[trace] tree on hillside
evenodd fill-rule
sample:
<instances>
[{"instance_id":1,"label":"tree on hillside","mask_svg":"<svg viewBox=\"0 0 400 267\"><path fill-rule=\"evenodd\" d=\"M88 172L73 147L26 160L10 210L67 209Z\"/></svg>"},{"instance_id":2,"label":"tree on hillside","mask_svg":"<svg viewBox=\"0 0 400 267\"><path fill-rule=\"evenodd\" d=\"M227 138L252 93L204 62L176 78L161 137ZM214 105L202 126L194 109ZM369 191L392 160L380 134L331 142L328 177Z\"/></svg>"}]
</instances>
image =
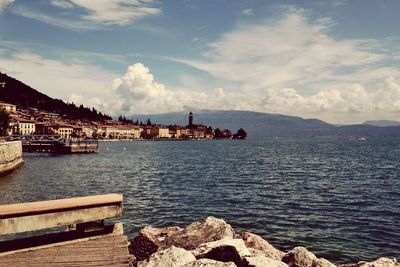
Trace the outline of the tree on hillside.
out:
<instances>
[{"instance_id":1,"label":"tree on hillside","mask_svg":"<svg viewBox=\"0 0 400 267\"><path fill-rule=\"evenodd\" d=\"M149 126L153 125L152 124L150 120L150 118L148 118L146 125Z\"/></svg>"},{"instance_id":2,"label":"tree on hillside","mask_svg":"<svg viewBox=\"0 0 400 267\"><path fill-rule=\"evenodd\" d=\"M217 127L214 131L214 137L215 139L219 139L223 138L223 134L221 130L218 128Z\"/></svg>"},{"instance_id":3,"label":"tree on hillside","mask_svg":"<svg viewBox=\"0 0 400 267\"><path fill-rule=\"evenodd\" d=\"M237 132L237 133L233 135L233 138L236 139L246 139L247 135L246 131L242 128L240 128Z\"/></svg>"},{"instance_id":4,"label":"tree on hillside","mask_svg":"<svg viewBox=\"0 0 400 267\"><path fill-rule=\"evenodd\" d=\"M0 135L5 135L7 129L9 125L10 119L9 113L2 109L0 109Z\"/></svg>"}]
</instances>

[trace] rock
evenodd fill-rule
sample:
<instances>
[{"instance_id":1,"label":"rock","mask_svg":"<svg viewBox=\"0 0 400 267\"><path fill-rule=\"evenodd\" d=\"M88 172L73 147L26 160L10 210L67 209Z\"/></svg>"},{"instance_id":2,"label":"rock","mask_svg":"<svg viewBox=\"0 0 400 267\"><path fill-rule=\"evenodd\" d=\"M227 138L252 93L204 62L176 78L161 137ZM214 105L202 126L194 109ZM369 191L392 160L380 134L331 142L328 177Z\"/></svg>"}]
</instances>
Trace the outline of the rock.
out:
<instances>
[{"instance_id":1,"label":"rock","mask_svg":"<svg viewBox=\"0 0 400 267\"><path fill-rule=\"evenodd\" d=\"M244 240L247 247L261 251L263 251L267 257L278 260L281 260L285 253L274 247L265 240L259 236L255 234L248 232L243 232L238 236Z\"/></svg>"},{"instance_id":2,"label":"rock","mask_svg":"<svg viewBox=\"0 0 400 267\"><path fill-rule=\"evenodd\" d=\"M238 253L239 257L246 257L251 256L251 252L249 250L245 245L244 241L241 239L232 239L226 238L224 239L212 242L204 243L200 245L194 250L191 252L198 258L205 258L202 256L208 253L213 249L223 246L230 246L235 248Z\"/></svg>"},{"instance_id":3,"label":"rock","mask_svg":"<svg viewBox=\"0 0 400 267\"><path fill-rule=\"evenodd\" d=\"M197 260L193 254L186 250L182 248L178 248L172 245L170 248L156 252L147 260L139 261L137 266L140 267L178 267Z\"/></svg>"},{"instance_id":4,"label":"rock","mask_svg":"<svg viewBox=\"0 0 400 267\"><path fill-rule=\"evenodd\" d=\"M287 267L289 266L285 263L275 259L269 258L265 256L257 256L255 257L245 257L243 262L244 264L244 266L251 267L267 267L265 266L272 267Z\"/></svg>"},{"instance_id":5,"label":"rock","mask_svg":"<svg viewBox=\"0 0 400 267\"><path fill-rule=\"evenodd\" d=\"M178 227L155 228L149 227L144 227L138 234L131 242L129 246L129 250L131 254L132 254L136 257L138 261L142 261L149 258L152 254L159 250L166 248L164 242L165 238L179 231L182 231L182 229Z\"/></svg>"},{"instance_id":6,"label":"rock","mask_svg":"<svg viewBox=\"0 0 400 267\"><path fill-rule=\"evenodd\" d=\"M315 259L312 265L312 267L335 267L337 266L333 264L327 260L323 258L318 258L320 259Z\"/></svg>"},{"instance_id":7,"label":"rock","mask_svg":"<svg viewBox=\"0 0 400 267\"><path fill-rule=\"evenodd\" d=\"M315 260L317 260L316 256L305 248L303 247L296 247L287 253L285 255L282 259L282 261L286 263L289 267L312 267Z\"/></svg>"},{"instance_id":8,"label":"rock","mask_svg":"<svg viewBox=\"0 0 400 267\"><path fill-rule=\"evenodd\" d=\"M232 262L222 262L209 259L200 259L193 262L186 264L183 266L181 267L238 267Z\"/></svg>"},{"instance_id":9,"label":"rock","mask_svg":"<svg viewBox=\"0 0 400 267\"><path fill-rule=\"evenodd\" d=\"M188 226L182 231L178 231L171 235L165 238L165 243L167 247L172 245L190 250L192 250L199 246L200 244L214 241L219 240L226 238L233 238L235 234L233 228L228 224L224 220L213 217L209 217L204 221L194 222Z\"/></svg>"},{"instance_id":10,"label":"rock","mask_svg":"<svg viewBox=\"0 0 400 267\"><path fill-rule=\"evenodd\" d=\"M340 265L340 267L399 267L400 265L397 261L396 259L390 259L388 258L382 257L372 262L367 262L363 261L353 264L348 264Z\"/></svg>"},{"instance_id":11,"label":"rock","mask_svg":"<svg viewBox=\"0 0 400 267\"><path fill-rule=\"evenodd\" d=\"M131 254L129 254L129 265L127 266L132 267L138 266L137 265L137 260L135 256Z\"/></svg>"},{"instance_id":12,"label":"rock","mask_svg":"<svg viewBox=\"0 0 400 267\"><path fill-rule=\"evenodd\" d=\"M263 251L251 248L248 248L249 252L250 250L251 257L263 256L267 256L266 255Z\"/></svg>"},{"instance_id":13,"label":"rock","mask_svg":"<svg viewBox=\"0 0 400 267\"><path fill-rule=\"evenodd\" d=\"M238 266L242 266L242 262L244 257L248 257L252 255L245 245L244 241L241 239L232 239L226 238L228 239L224 239L212 242L202 244L191 252L196 256L197 259L202 258L206 258L224 262L234 262Z\"/></svg>"}]
</instances>

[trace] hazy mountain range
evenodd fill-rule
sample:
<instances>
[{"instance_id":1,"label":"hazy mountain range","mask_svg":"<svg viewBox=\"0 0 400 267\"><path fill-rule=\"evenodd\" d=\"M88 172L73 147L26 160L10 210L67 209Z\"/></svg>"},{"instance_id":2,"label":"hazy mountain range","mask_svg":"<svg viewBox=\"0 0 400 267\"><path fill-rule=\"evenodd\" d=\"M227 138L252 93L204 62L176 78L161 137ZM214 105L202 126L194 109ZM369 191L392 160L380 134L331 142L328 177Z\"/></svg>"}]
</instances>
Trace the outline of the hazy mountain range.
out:
<instances>
[{"instance_id":1,"label":"hazy mountain range","mask_svg":"<svg viewBox=\"0 0 400 267\"><path fill-rule=\"evenodd\" d=\"M214 128L229 129L235 132L240 128L244 128L247 132L250 138L274 137L360 137L383 136L396 136L400 137L400 122L390 121L385 120L379 121L366 121L364 124L339 126L330 124L318 119L304 119L300 117L247 111L219 110L185 110L187 111L157 115L147 115L129 116L135 121L137 117L140 121L145 122L149 117L153 123L160 124L173 124L188 125L188 111L194 111L194 122L204 124ZM106 119L110 117L97 112L95 109L86 108L82 106L78 107L73 104L68 104L60 100L51 98L44 94L15 79L4 74L0 73L0 82L6 82L7 87L0 87L0 100L25 107L34 107L40 109L67 115L72 117L94 119Z\"/></svg>"},{"instance_id":2,"label":"hazy mountain range","mask_svg":"<svg viewBox=\"0 0 400 267\"><path fill-rule=\"evenodd\" d=\"M386 120L368 120L370 121L366 121L362 124L369 125L382 127L395 126L400 126L400 122L396 121Z\"/></svg>"},{"instance_id":3,"label":"hazy mountain range","mask_svg":"<svg viewBox=\"0 0 400 267\"><path fill-rule=\"evenodd\" d=\"M190 110L194 112L194 119L195 123L199 123L214 127L231 129L233 132L243 127L251 138L274 137L360 137L383 136L400 136L400 126L392 126L382 127L366 124L354 125L336 126L317 119L304 119L300 117L247 111L236 111L230 110L226 111L216 110ZM149 117L153 123L162 124L169 124L172 122L183 125L188 124L188 114L189 110L182 112L154 115L137 115L138 121L146 121Z\"/></svg>"}]
</instances>

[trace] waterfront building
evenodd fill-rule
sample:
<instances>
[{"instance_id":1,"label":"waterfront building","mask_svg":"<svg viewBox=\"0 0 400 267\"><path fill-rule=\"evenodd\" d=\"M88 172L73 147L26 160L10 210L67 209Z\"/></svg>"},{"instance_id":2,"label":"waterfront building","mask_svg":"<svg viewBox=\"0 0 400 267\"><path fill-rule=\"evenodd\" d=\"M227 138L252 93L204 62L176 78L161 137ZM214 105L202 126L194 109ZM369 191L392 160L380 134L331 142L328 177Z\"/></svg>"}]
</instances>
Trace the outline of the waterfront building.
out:
<instances>
[{"instance_id":1,"label":"waterfront building","mask_svg":"<svg viewBox=\"0 0 400 267\"><path fill-rule=\"evenodd\" d=\"M170 126L169 127L169 132L170 138L179 139L179 138L183 138L187 137L187 129L184 127L180 125L172 125Z\"/></svg>"},{"instance_id":2,"label":"waterfront building","mask_svg":"<svg viewBox=\"0 0 400 267\"><path fill-rule=\"evenodd\" d=\"M77 125L73 125L73 130L72 135L73 137L82 138L84 137L83 128L82 126Z\"/></svg>"},{"instance_id":3,"label":"waterfront building","mask_svg":"<svg viewBox=\"0 0 400 267\"><path fill-rule=\"evenodd\" d=\"M85 126L86 125L82 126L82 129L83 135L89 138L94 138L95 133L97 134L95 135L100 135L93 127Z\"/></svg>"},{"instance_id":4,"label":"waterfront building","mask_svg":"<svg viewBox=\"0 0 400 267\"><path fill-rule=\"evenodd\" d=\"M140 137L142 128L139 127L135 125L109 125L101 127L101 133L104 137L112 139L139 139Z\"/></svg>"},{"instance_id":5,"label":"waterfront building","mask_svg":"<svg viewBox=\"0 0 400 267\"><path fill-rule=\"evenodd\" d=\"M161 139L169 138L171 137L169 132L169 128L165 126L152 126L150 129L150 134L152 137L153 138L163 138Z\"/></svg>"},{"instance_id":6,"label":"waterfront building","mask_svg":"<svg viewBox=\"0 0 400 267\"><path fill-rule=\"evenodd\" d=\"M40 135L45 135L52 134L49 131L49 130L51 126L50 124L46 124L42 122L36 122L35 125L35 134Z\"/></svg>"},{"instance_id":7,"label":"waterfront building","mask_svg":"<svg viewBox=\"0 0 400 267\"><path fill-rule=\"evenodd\" d=\"M0 109L2 109L10 113L15 113L16 111L16 105L3 102L0 102Z\"/></svg>"},{"instance_id":8,"label":"waterfront building","mask_svg":"<svg viewBox=\"0 0 400 267\"><path fill-rule=\"evenodd\" d=\"M189 115L189 123L186 127L188 130L188 135L190 138L201 139L205 138L206 134L205 135L206 126L202 124L194 124L194 116L192 112L190 112Z\"/></svg>"},{"instance_id":9,"label":"waterfront building","mask_svg":"<svg viewBox=\"0 0 400 267\"><path fill-rule=\"evenodd\" d=\"M59 135L64 138L69 139L71 138L72 134L74 129L73 126L66 124L54 124L56 125L52 125L49 130L52 134Z\"/></svg>"},{"instance_id":10,"label":"waterfront building","mask_svg":"<svg viewBox=\"0 0 400 267\"><path fill-rule=\"evenodd\" d=\"M35 123L36 122L29 120L20 119L18 120L17 121L17 134L22 135L31 135L35 133L35 128L36 130Z\"/></svg>"}]
</instances>

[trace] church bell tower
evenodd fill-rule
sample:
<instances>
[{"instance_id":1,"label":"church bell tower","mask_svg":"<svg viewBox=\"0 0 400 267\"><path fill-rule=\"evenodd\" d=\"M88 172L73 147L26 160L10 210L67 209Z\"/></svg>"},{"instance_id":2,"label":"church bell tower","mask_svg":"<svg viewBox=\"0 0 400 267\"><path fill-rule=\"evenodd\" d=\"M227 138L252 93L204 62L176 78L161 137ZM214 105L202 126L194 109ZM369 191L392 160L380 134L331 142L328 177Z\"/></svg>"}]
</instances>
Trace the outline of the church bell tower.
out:
<instances>
[{"instance_id":1,"label":"church bell tower","mask_svg":"<svg viewBox=\"0 0 400 267\"><path fill-rule=\"evenodd\" d=\"M189 126L192 126L193 124L193 114L191 111L189 114Z\"/></svg>"}]
</instances>

